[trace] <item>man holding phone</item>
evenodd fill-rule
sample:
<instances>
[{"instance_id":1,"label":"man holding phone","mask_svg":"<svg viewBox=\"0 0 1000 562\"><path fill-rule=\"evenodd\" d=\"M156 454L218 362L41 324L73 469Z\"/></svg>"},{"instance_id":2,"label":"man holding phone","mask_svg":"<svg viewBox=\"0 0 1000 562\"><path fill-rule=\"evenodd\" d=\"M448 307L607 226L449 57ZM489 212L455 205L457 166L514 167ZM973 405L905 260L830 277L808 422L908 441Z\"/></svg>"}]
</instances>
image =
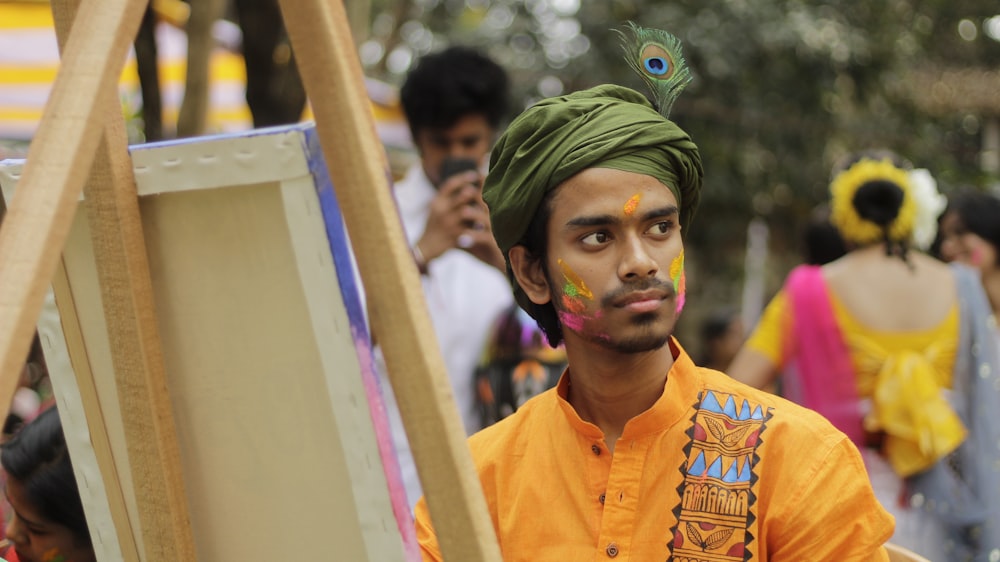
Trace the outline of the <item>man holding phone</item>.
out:
<instances>
[{"instance_id":1,"label":"man holding phone","mask_svg":"<svg viewBox=\"0 0 1000 562\"><path fill-rule=\"evenodd\" d=\"M454 47L423 57L409 73L401 90L401 102L421 159L393 189L415 263L420 270L425 297L464 426L469 435L481 428L475 397L474 372L495 321L514 304L505 276L505 261L493 236L489 216L481 195L485 167L499 127L508 109L508 77L502 68L483 54L468 48ZM388 406L394 439L411 508L421 494L408 443L394 404ZM387 398L392 401L390 385L382 384Z\"/></svg>"}]
</instances>

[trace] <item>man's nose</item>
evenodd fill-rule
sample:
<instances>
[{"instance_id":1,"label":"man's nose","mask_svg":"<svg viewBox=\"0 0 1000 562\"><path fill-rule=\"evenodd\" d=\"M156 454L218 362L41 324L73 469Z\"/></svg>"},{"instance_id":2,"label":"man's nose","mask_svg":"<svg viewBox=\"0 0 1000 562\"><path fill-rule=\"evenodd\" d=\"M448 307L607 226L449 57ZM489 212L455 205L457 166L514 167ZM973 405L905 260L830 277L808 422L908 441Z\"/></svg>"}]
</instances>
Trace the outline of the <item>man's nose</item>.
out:
<instances>
[{"instance_id":1,"label":"man's nose","mask_svg":"<svg viewBox=\"0 0 1000 562\"><path fill-rule=\"evenodd\" d=\"M636 236L626 238L623 245L623 253L619 265L619 276L621 280L632 280L655 276L659 269L659 264L650 254L648 249L640 237Z\"/></svg>"},{"instance_id":2,"label":"man's nose","mask_svg":"<svg viewBox=\"0 0 1000 562\"><path fill-rule=\"evenodd\" d=\"M468 147L465 143L459 142L454 142L449 145L448 153L448 157L455 159L468 159L477 160L479 155L475 151L474 147Z\"/></svg>"}]
</instances>

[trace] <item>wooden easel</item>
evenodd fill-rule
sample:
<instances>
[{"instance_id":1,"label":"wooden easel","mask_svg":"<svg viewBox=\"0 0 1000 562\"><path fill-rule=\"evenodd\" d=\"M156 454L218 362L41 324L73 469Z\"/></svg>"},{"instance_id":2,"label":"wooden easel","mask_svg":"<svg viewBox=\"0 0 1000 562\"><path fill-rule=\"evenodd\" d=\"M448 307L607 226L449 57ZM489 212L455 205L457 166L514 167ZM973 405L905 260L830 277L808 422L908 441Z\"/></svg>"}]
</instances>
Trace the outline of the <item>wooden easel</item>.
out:
<instances>
[{"instance_id":1,"label":"wooden easel","mask_svg":"<svg viewBox=\"0 0 1000 562\"><path fill-rule=\"evenodd\" d=\"M89 202L91 231L127 443L130 475L139 503L139 528L134 530L123 516L113 517L117 540L125 560L168 561L197 559L169 396L135 186L115 84L147 3L127 0L52 0L63 61L0 234L0 376L0 405L8 407L50 282L58 293L61 254L82 191ZM281 0L282 10L316 119L318 132L366 288L373 329L383 351L445 560L457 561L500 561L499 550L422 299L418 276L406 247L389 188L384 157L377 140L343 3L320 0ZM76 373L81 396L94 384L85 373ZM96 455L107 454L107 444L92 436ZM120 477L102 469L101 478L109 482ZM85 412L88 423L99 413Z\"/></svg>"}]
</instances>

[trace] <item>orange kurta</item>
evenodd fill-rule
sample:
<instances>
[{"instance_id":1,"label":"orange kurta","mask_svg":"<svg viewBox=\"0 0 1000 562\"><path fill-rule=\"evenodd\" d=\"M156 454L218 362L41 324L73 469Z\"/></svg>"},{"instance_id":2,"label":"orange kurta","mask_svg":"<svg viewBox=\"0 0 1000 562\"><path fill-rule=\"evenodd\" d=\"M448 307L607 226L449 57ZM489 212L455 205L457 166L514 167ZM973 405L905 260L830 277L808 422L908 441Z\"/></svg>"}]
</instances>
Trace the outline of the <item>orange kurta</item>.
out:
<instances>
[{"instance_id":1,"label":"orange kurta","mask_svg":"<svg viewBox=\"0 0 1000 562\"><path fill-rule=\"evenodd\" d=\"M628 422L612 456L598 427L582 420L565 399L570 373L565 373L558 386L525 403L514 415L474 435L469 441L505 562L613 560L645 561L714 561L888 560L881 546L893 532L893 519L880 507L871 490L859 453L846 437L818 415L782 399L735 382L722 373L696 367L674 341L675 363L669 373L664 393L652 408ZM417 505L417 532L425 560L441 560L424 500Z\"/></svg>"}]
</instances>

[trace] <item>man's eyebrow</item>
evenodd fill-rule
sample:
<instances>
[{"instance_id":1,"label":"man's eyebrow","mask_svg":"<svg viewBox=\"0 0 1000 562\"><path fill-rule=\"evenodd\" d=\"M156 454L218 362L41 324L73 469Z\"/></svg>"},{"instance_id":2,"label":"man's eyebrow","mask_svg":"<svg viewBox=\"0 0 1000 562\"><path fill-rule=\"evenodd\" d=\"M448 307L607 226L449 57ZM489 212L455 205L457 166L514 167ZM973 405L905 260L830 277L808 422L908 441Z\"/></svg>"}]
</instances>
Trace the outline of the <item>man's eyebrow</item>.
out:
<instances>
[{"instance_id":1,"label":"man's eyebrow","mask_svg":"<svg viewBox=\"0 0 1000 562\"><path fill-rule=\"evenodd\" d=\"M650 210L644 213L641 218L642 222L644 222L659 218L669 218L675 216L680 212L676 205L667 205L662 207Z\"/></svg>"},{"instance_id":2,"label":"man's eyebrow","mask_svg":"<svg viewBox=\"0 0 1000 562\"><path fill-rule=\"evenodd\" d=\"M622 220L619 216L607 214L602 215L580 216L567 221L566 227L589 227L620 224ZM668 218L676 216L679 212L677 205L667 205L646 212L641 215L641 221L644 222L659 218Z\"/></svg>"},{"instance_id":3,"label":"man's eyebrow","mask_svg":"<svg viewBox=\"0 0 1000 562\"><path fill-rule=\"evenodd\" d=\"M606 214L604 215L594 215L577 217L567 221L566 226L569 227L588 227L608 225L613 224L617 224L621 222L621 218L611 215Z\"/></svg>"}]
</instances>

